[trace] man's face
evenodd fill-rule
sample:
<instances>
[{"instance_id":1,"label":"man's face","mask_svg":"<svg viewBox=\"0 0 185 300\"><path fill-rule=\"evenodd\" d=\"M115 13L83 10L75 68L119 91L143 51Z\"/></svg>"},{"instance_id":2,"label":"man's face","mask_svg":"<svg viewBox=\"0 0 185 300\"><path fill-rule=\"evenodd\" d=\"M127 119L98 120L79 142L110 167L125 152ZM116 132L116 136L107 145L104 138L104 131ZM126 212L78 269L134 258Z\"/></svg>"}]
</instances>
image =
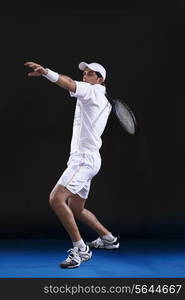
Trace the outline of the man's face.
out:
<instances>
[{"instance_id":1,"label":"man's face","mask_svg":"<svg viewBox=\"0 0 185 300\"><path fill-rule=\"evenodd\" d=\"M103 82L103 78L99 77L98 76L95 71L92 70L87 67L86 67L84 71L83 72L83 81L86 82L90 83L91 84L101 84Z\"/></svg>"}]
</instances>

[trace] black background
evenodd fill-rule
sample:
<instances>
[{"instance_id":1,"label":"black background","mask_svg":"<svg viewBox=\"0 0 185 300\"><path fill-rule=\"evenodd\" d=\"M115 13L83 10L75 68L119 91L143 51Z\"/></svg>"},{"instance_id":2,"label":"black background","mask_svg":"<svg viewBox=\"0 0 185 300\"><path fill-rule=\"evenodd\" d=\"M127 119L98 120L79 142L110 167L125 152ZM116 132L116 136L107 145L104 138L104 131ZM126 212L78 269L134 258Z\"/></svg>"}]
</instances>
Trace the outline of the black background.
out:
<instances>
[{"instance_id":1,"label":"black background","mask_svg":"<svg viewBox=\"0 0 185 300\"><path fill-rule=\"evenodd\" d=\"M174 237L185 236L184 149L184 39L185 1L175 1L124 1L120 7L98 6L87 7L78 3L64 6L61 2L46 3L38 2L34 5L32 1L19 7L17 3L1 11L0 29L1 41L1 92L0 111L1 133L1 169L0 173L1 187L0 237L67 237L66 233L49 206L48 198L51 190L64 170L69 156L75 100L69 97L69 93L43 78L27 78L28 69L23 64L27 61L34 61L77 80L81 80L81 73L78 69L79 61L98 62L104 65L107 70L106 86L109 93L116 97L124 96L137 115L141 129L137 136L130 136L123 132L117 121L111 113L103 138L103 145L101 149L102 161L101 172L93 179L87 206L113 233L123 236ZM91 230L79 223L82 234L93 234Z\"/></svg>"}]
</instances>

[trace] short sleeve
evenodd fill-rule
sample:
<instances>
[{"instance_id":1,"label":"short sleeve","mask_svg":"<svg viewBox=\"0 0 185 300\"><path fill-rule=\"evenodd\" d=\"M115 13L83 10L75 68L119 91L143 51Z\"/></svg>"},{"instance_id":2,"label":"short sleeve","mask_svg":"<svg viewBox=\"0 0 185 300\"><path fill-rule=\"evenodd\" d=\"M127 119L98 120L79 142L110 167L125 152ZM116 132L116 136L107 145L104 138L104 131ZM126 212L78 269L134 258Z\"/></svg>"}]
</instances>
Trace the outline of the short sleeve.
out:
<instances>
[{"instance_id":1,"label":"short sleeve","mask_svg":"<svg viewBox=\"0 0 185 300\"><path fill-rule=\"evenodd\" d=\"M75 97L81 100L89 100L91 98L93 90L92 85L86 82L79 81L75 81L76 85L76 91L74 92L70 92L70 95L73 97Z\"/></svg>"}]
</instances>

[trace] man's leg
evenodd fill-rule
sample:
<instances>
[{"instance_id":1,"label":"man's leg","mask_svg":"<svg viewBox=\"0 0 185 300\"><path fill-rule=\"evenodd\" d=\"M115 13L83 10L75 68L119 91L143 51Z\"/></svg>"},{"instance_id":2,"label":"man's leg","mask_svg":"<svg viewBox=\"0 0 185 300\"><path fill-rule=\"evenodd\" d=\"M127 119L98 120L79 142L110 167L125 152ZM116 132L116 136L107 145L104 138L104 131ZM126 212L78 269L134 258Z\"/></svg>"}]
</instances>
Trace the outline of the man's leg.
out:
<instances>
[{"instance_id":1,"label":"man's leg","mask_svg":"<svg viewBox=\"0 0 185 300\"><path fill-rule=\"evenodd\" d=\"M72 194L72 196L70 196L68 200L68 204L72 211L75 217L81 221L86 224L99 234L101 237L110 233L98 220L94 214L85 208L84 208L86 200L77 195Z\"/></svg>"},{"instance_id":2,"label":"man's leg","mask_svg":"<svg viewBox=\"0 0 185 300\"><path fill-rule=\"evenodd\" d=\"M86 244L91 248L115 249L116 249L120 248L119 247L118 237L113 236L111 232L101 224L93 213L88 210L84 208L85 203L85 199L83 199L79 196L78 195L74 195L68 199L68 204L70 208L71 208L73 212L75 217L89 226L100 235L99 236L95 241L89 242Z\"/></svg>"},{"instance_id":3,"label":"man's leg","mask_svg":"<svg viewBox=\"0 0 185 300\"><path fill-rule=\"evenodd\" d=\"M66 204L67 199L73 195L69 190L64 187L60 185L56 185L52 191L50 195L49 201L52 208L56 214L71 238L72 242L75 242L81 240L81 236L75 220L74 217L73 213L70 207Z\"/></svg>"},{"instance_id":4,"label":"man's leg","mask_svg":"<svg viewBox=\"0 0 185 300\"><path fill-rule=\"evenodd\" d=\"M67 199L73 195L70 191L63 186L59 185L56 185L52 191L50 195L50 204L56 214L68 233L72 241L73 245L74 248L71 248L68 256L67 259L61 262L60 265L63 268L73 268L77 267L82 263L80 262L86 261L90 259L92 255L92 253L89 248L89 246L85 245L84 241L82 239L79 231L75 221L73 213L71 209L67 204Z\"/></svg>"}]
</instances>

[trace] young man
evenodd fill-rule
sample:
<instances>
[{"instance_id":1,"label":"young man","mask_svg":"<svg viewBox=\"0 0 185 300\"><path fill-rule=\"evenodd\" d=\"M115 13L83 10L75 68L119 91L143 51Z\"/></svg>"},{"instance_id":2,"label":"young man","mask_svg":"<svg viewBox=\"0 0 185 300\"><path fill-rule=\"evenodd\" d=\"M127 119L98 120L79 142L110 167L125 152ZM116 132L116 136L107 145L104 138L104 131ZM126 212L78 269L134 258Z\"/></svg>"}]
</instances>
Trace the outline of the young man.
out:
<instances>
[{"instance_id":1,"label":"young man","mask_svg":"<svg viewBox=\"0 0 185 300\"><path fill-rule=\"evenodd\" d=\"M25 65L33 69L27 76L42 76L61 87L68 90L71 96L77 98L75 113L74 117L70 156L67 165L67 167L55 186L50 195L50 205L67 231L72 241L73 247L69 250L69 254L66 260L59 265L64 268L71 268L78 267L82 262L91 259L92 253L89 248L98 248L115 249L120 247L116 237L98 221L94 214L84 207L89 191L92 178L97 174L101 166L101 159L99 151L102 144L101 136L104 130L111 110L111 106L105 95L106 90L104 84L106 76L106 71L104 67L97 63L92 63L88 64L84 62L79 63L79 69L83 71L83 81L75 81L65 75L61 75L34 62L26 62ZM99 238L89 243L85 244L81 236L75 220L76 218L88 225L99 234Z\"/></svg>"}]
</instances>

